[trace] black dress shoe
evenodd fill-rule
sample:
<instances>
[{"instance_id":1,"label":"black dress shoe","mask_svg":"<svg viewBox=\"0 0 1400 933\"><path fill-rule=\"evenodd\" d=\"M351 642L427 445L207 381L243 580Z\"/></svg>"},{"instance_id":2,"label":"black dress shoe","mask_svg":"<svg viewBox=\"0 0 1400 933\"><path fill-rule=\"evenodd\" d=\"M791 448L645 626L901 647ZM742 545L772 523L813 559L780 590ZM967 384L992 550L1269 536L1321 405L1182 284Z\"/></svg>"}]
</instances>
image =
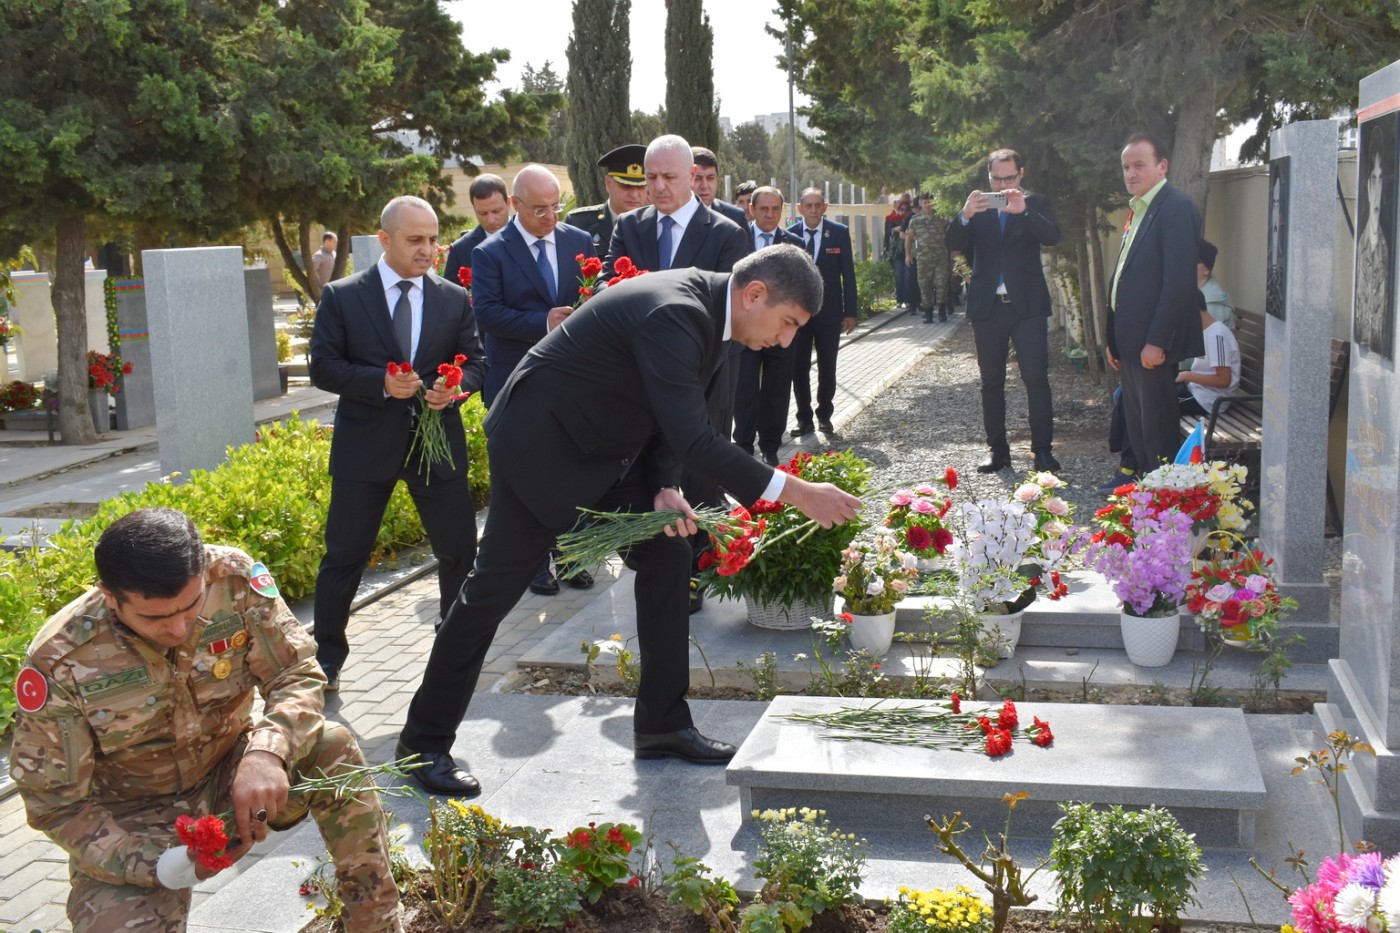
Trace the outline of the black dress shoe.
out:
<instances>
[{"instance_id":1,"label":"black dress shoe","mask_svg":"<svg viewBox=\"0 0 1400 933\"><path fill-rule=\"evenodd\" d=\"M707 738L692 726L672 733L650 734L634 733L634 755L638 759L678 758L695 764L710 765L725 765L732 759L738 750L732 745Z\"/></svg>"},{"instance_id":2,"label":"black dress shoe","mask_svg":"<svg viewBox=\"0 0 1400 933\"><path fill-rule=\"evenodd\" d=\"M578 589L588 589L594 586L595 580L591 573L584 569L579 569L572 574L566 576L566 568L560 567L560 575L571 588Z\"/></svg>"},{"instance_id":3,"label":"black dress shoe","mask_svg":"<svg viewBox=\"0 0 1400 933\"><path fill-rule=\"evenodd\" d=\"M704 589L699 577L691 577L689 583L688 606L688 613L693 614L701 610L704 605Z\"/></svg>"},{"instance_id":4,"label":"black dress shoe","mask_svg":"<svg viewBox=\"0 0 1400 933\"><path fill-rule=\"evenodd\" d=\"M791 432L791 436L796 437L814 433L815 429L812 422L799 422L795 428Z\"/></svg>"},{"instance_id":5,"label":"black dress shoe","mask_svg":"<svg viewBox=\"0 0 1400 933\"><path fill-rule=\"evenodd\" d=\"M327 683L322 692L326 694L338 693L339 689L338 676L338 671L331 670L326 672Z\"/></svg>"},{"instance_id":6,"label":"black dress shoe","mask_svg":"<svg viewBox=\"0 0 1400 933\"><path fill-rule=\"evenodd\" d=\"M536 574L529 585L529 590L536 595L549 596L557 595L560 591L559 583L550 570L546 568Z\"/></svg>"},{"instance_id":7,"label":"black dress shoe","mask_svg":"<svg viewBox=\"0 0 1400 933\"><path fill-rule=\"evenodd\" d=\"M829 419L819 419L816 426L824 433L830 434L835 432L833 424Z\"/></svg>"},{"instance_id":8,"label":"black dress shoe","mask_svg":"<svg viewBox=\"0 0 1400 933\"><path fill-rule=\"evenodd\" d=\"M779 459L776 452L772 452L764 451L762 454L762 459L764 463L775 468L779 463Z\"/></svg>"},{"instance_id":9,"label":"black dress shoe","mask_svg":"<svg viewBox=\"0 0 1400 933\"><path fill-rule=\"evenodd\" d=\"M417 754L419 761L425 764L408 772L422 787L431 793L457 797L477 797L481 792L480 784L472 775L461 769L447 752L415 752L398 741L395 752L396 758L400 759Z\"/></svg>"},{"instance_id":10,"label":"black dress shoe","mask_svg":"<svg viewBox=\"0 0 1400 933\"><path fill-rule=\"evenodd\" d=\"M978 465L976 468L977 472L985 474L995 473L1012 465L1009 454L994 453L988 461Z\"/></svg>"},{"instance_id":11,"label":"black dress shoe","mask_svg":"<svg viewBox=\"0 0 1400 933\"><path fill-rule=\"evenodd\" d=\"M1043 451L1034 453L1034 466L1037 471L1050 472L1058 472L1061 468L1060 462L1048 451Z\"/></svg>"}]
</instances>

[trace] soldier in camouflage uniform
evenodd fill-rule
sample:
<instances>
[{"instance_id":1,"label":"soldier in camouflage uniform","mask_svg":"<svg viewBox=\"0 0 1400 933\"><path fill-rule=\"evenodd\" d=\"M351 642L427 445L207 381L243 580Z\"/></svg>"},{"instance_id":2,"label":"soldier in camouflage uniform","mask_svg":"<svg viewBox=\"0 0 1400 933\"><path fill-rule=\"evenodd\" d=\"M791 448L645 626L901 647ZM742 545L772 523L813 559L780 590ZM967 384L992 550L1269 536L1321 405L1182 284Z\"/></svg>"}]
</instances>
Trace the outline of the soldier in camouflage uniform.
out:
<instances>
[{"instance_id":1,"label":"soldier in camouflage uniform","mask_svg":"<svg viewBox=\"0 0 1400 933\"><path fill-rule=\"evenodd\" d=\"M932 197L924 196L919 199L919 213L909 221L906 243L906 264L916 269L923 308L923 321L931 322L936 303L940 321L946 321L951 297L949 252L944 244L948 223L934 214L934 206Z\"/></svg>"},{"instance_id":2,"label":"soldier in camouflage uniform","mask_svg":"<svg viewBox=\"0 0 1400 933\"><path fill-rule=\"evenodd\" d=\"M597 163L604 171L604 185L609 200L600 204L576 208L567 215L565 222L588 233L592 238L595 251L600 259L606 256L617 219L621 214L650 204L643 167L646 146L638 144L627 144L616 148L603 155Z\"/></svg>"},{"instance_id":3,"label":"soldier in camouflage uniform","mask_svg":"<svg viewBox=\"0 0 1400 933\"><path fill-rule=\"evenodd\" d=\"M51 618L33 640L15 688L19 702L11 764L31 825L47 834L70 854L69 916L76 931L184 931L194 882L213 873L194 863L174 831L177 816L231 813L227 854L236 861L255 842L312 814L333 858L348 931L399 930L397 890L391 876L384 819L377 796L335 798L332 792L287 793L303 776L365 761L349 729L323 718L324 677L314 658L315 645L283 602L267 568L235 548L205 546L189 518L172 509L145 509L128 514L107 528L94 551L100 583ZM265 701L261 717L250 716L255 689Z\"/></svg>"}]
</instances>

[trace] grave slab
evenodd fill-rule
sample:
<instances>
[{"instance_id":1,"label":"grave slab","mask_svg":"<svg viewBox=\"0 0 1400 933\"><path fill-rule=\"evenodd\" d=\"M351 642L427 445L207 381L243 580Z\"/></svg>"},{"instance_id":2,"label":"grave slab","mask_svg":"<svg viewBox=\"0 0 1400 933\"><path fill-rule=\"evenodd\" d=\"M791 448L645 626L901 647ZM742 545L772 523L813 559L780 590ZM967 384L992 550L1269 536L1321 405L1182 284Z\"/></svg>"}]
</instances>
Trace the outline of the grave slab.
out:
<instances>
[{"instance_id":1,"label":"grave slab","mask_svg":"<svg viewBox=\"0 0 1400 933\"><path fill-rule=\"evenodd\" d=\"M908 747L824 739L818 726L786 720L787 715L831 712L844 708L935 706L925 701L777 696L726 770L726 783L740 788L741 817L748 820L752 811L803 805L827 810L830 822L855 833L896 830L926 831L922 816L961 812L973 825L998 825L1005 816L1004 795L1026 791L1030 796L1015 808L1018 837L1051 837L1060 801L1072 800L1137 808L1155 805L1168 808L1203 847L1247 847L1253 844L1255 813L1266 808L1267 797L1242 710L1023 703L1016 705L1023 724L1036 716L1051 723L1056 739L1050 748L1040 748L1019 736L1011 752L995 759L976 751ZM994 717L997 707L984 707Z\"/></svg>"}]
</instances>

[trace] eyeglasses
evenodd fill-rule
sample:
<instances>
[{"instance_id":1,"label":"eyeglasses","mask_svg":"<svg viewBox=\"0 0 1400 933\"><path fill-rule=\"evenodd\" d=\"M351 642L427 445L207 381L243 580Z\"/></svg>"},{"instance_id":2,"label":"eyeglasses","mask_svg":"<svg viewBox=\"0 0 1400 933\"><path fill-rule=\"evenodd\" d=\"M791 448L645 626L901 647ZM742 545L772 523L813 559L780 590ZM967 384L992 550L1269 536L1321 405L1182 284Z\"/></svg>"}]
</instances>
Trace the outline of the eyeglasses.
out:
<instances>
[{"instance_id":1,"label":"eyeglasses","mask_svg":"<svg viewBox=\"0 0 1400 933\"><path fill-rule=\"evenodd\" d=\"M1011 175L1006 176L988 175L991 181L1005 184L1008 183L1015 182L1021 173L1019 171Z\"/></svg>"},{"instance_id":2,"label":"eyeglasses","mask_svg":"<svg viewBox=\"0 0 1400 933\"><path fill-rule=\"evenodd\" d=\"M532 207L526 205L522 202L518 202L518 209L529 211L536 219L542 219L551 214L557 215L562 209L562 203L556 202L551 205Z\"/></svg>"}]
</instances>

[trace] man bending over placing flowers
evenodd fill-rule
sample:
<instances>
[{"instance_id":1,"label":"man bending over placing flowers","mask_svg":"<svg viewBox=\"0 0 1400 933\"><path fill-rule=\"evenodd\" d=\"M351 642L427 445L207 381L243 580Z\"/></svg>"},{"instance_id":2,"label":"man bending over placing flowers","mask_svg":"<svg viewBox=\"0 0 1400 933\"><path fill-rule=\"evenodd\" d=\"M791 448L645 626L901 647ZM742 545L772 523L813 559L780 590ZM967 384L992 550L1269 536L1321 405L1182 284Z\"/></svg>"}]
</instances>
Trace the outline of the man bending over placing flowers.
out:
<instances>
[{"instance_id":1,"label":"man bending over placing flowers","mask_svg":"<svg viewBox=\"0 0 1400 933\"><path fill-rule=\"evenodd\" d=\"M335 864L347 931L399 930L397 889L391 877L384 819L376 794L338 788L324 776L356 771L365 762L350 730L323 717L324 676L314 657L315 645L288 609L266 567L235 548L206 546L189 518L174 509L141 509L116 520L99 538L94 554L99 583L52 617L33 640L15 686L19 709L10 766L32 824L69 852L72 886L66 909L75 931L185 930L193 885L236 862L271 829L284 829L313 814ZM260 718L250 716L255 689L265 702Z\"/></svg>"}]
</instances>

